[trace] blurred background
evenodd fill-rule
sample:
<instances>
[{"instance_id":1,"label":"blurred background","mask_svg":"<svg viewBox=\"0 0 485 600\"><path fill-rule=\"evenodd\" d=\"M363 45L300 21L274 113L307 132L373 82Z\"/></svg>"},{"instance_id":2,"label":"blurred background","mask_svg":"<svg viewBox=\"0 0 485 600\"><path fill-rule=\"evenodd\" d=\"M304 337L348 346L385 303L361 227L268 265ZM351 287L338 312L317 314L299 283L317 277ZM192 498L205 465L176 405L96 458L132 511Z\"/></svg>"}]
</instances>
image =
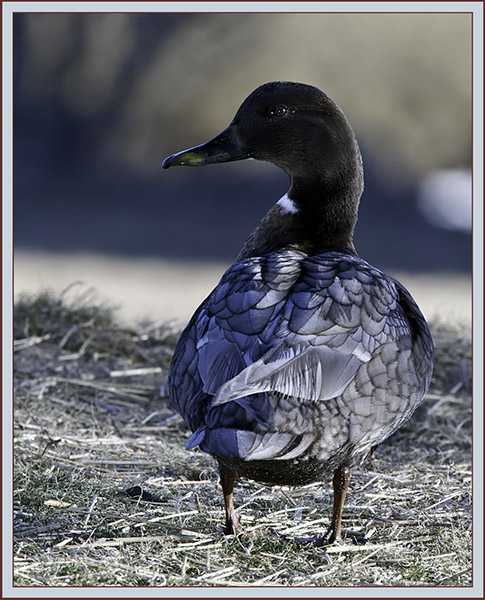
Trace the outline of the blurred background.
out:
<instances>
[{"instance_id":1,"label":"blurred background","mask_svg":"<svg viewBox=\"0 0 485 600\"><path fill-rule=\"evenodd\" d=\"M225 128L246 96L259 85L270 80L296 80L320 87L344 110L355 130L362 149L366 180L355 241L360 256L399 279L410 289L428 318L469 324L471 305L471 24L471 14L349 14L82 13L18 13L14 15L14 295L48 288L59 292L75 282L118 307L123 321L186 320L215 284L263 215L288 189L288 177L271 165L250 161L192 169L161 170L161 160L169 154L206 141Z\"/></svg>"}]
</instances>

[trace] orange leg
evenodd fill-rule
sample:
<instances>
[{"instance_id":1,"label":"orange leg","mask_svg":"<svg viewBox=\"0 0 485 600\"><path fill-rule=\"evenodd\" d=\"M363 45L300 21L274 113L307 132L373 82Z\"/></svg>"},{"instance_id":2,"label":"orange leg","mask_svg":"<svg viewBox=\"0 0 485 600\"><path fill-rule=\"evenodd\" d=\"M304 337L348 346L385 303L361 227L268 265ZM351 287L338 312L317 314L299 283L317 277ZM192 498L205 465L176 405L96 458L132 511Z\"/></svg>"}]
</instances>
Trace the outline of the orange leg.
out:
<instances>
[{"instance_id":1,"label":"orange leg","mask_svg":"<svg viewBox=\"0 0 485 600\"><path fill-rule=\"evenodd\" d=\"M316 540L316 545L321 545L330 544L341 539L341 521L345 499L349 486L351 474L350 468L344 465L335 470L333 480L333 486L334 496L332 521L325 535Z\"/></svg>"},{"instance_id":2,"label":"orange leg","mask_svg":"<svg viewBox=\"0 0 485 600\"><path fill-rule=\"evenodd\" d=\"M222 487L224 497L226 521L224 534L233 534L235 535L242 532L242 528L239 523L238 519L236 515L233 500L233 493L234 483L237 477L235 473L221 465L220 466L220 483Z\"/></svg>"}]
</instances>

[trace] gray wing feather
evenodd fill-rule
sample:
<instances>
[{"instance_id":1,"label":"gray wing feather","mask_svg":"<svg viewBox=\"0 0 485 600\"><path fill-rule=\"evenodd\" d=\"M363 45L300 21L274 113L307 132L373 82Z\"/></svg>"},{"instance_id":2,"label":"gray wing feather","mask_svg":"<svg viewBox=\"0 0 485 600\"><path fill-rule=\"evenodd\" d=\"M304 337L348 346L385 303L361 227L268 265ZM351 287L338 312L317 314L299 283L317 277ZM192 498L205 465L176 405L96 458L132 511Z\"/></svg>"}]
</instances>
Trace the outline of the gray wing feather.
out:
<instances>
[{"instance_id":1,"label":"gray wing feather","mask_svg":"<svg viewBox=\"0 0 485 600\"><path fill-rule=\"evenodd\" d=\"M314 347L301 344L291 347L281 344L280 346L267 352L262 358L247 367L236 376L225 383L219 388L214 398L213 405L219 405L253 393L272 391L278 392L284 395L311 401L321 401L336 397L345 389L363 363L361 359L352 354L345 354L326 346Z\"/></svg>"}]
</instances>

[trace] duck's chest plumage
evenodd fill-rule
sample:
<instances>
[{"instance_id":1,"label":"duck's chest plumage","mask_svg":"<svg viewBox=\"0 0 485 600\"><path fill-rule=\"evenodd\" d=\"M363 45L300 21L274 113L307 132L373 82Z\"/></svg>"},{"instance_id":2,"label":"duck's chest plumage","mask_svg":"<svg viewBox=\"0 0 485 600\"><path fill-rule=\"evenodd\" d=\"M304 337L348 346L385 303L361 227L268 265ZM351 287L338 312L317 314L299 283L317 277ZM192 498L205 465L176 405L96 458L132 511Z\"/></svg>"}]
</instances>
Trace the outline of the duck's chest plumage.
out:
<instances>
[{"instance_id":1,"label":"duck's chest plumage","mask_svg":"<svg viewBox=\"0 0 485 600\"><path fill-rule=\"evenodd\" d=\"M169 391L173 402L193 431L188 447L198 446L229 464L236 471L256 479L280 482L286 470L267 469L269 462L279 461L293 472L287 476L294 484L296 474L308 465L312 475L301 475L302 481L313 480L345 463L355 462L396 429L413 411L428 385L432 352L424 319L407 291L397 282L355 255L329 251L309 255L294 248L240 260L227 270L218 285L196 312L178 342L169 375Z\"/></svg>"}]
</instances>

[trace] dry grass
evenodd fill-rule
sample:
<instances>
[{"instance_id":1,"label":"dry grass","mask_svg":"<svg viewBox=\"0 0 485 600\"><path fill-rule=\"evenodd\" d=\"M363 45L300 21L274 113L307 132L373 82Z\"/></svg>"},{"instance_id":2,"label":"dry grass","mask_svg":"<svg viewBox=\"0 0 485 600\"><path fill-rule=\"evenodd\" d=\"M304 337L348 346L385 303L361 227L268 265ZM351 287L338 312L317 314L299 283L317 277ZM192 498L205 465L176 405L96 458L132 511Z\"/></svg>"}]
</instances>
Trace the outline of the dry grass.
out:
<instances>
[{"instance_id":1,"label":"dry grass","mask_svg":"<svg viewBox=\"0 0 485 600\"><path fill-rule=\"evenodd\" d=\"M294 539L324 531L332 511L329 482L297 488L266 487L250 481L239 481L235 499L247 534L237 537L225 537L216 531L224 515L214 460L202 453L183 450L189 431L172 409L163 391L171 354L178 332L168 325L154 325L130 332L117 326L109 309L97 307L87 300L72 303L46 295L20 301L15 309L15 375L14 586L471 586L471 342L456 330L434 327L438 363L430 393L411 421L377 449L369 463L354 474L344 516L344 528L365 533L365 544L354 545L349 538L342 544L324 548L298 544ZM138 485L158 497L158 503L128 497L125 489Z\"/></svg>"}]
</instances>

